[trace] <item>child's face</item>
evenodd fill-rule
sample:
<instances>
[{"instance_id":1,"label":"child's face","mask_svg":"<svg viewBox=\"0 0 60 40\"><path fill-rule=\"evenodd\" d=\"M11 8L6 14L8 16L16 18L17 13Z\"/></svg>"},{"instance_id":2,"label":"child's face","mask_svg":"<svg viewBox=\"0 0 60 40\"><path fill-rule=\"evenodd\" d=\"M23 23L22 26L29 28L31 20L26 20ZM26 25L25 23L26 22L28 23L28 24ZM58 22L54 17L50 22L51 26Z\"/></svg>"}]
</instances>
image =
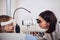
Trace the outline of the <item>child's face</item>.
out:
<instances>
[{"instance_id":1,"label":"child's face","mask_svg":"<svg viewBox=\"0 0 60 40\"><path fill-rule=\"evenodd\" d=\"M11 24L5 25L4 30L7 32L14 32L14 26L12 22Z\"/></svg>"}]
</instances>

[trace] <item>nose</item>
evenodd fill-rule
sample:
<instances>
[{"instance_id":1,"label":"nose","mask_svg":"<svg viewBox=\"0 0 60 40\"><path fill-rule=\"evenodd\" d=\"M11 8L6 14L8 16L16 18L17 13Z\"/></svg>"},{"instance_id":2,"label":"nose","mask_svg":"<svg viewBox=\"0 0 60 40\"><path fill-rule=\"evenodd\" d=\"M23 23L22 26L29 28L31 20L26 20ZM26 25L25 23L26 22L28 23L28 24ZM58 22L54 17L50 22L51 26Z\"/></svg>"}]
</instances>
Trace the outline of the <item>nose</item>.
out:
<instances>
[{"instance_id":1,"label":"nose","mask_svg":"<svg viewBox=\"0 0 60 40\"><path fill-rule=\"evenodd\" d=\"M10 26L10 30L14 30L14 27Z\"/></svg>"}]
</instances>

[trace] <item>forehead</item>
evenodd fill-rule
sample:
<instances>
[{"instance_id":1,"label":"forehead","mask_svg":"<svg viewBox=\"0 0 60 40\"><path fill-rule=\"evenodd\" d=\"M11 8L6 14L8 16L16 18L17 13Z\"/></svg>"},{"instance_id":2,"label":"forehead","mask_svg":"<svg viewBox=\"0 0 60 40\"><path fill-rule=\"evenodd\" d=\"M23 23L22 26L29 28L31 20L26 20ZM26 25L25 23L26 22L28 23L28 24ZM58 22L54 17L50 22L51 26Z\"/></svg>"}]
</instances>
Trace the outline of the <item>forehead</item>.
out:
<instances>
[{"instance_id":1,"label":"forehead","mask_svg":"<svg viewBox=\"0 0 60 40\"><path fill-rule=\"evenodd\" d=\"M46 21L40 16L38 16L38 19L42 21Z\"/></svg>"},{"instance_id":2,"label":"forehead","mask_svg":"<svg viewBox=\"0 0 60 40\"><path fill-rule=\"evenodd\" d=\"M38 16L38 19L42 20L44 19L40 16Z\"/></svg>"}]
</instances>

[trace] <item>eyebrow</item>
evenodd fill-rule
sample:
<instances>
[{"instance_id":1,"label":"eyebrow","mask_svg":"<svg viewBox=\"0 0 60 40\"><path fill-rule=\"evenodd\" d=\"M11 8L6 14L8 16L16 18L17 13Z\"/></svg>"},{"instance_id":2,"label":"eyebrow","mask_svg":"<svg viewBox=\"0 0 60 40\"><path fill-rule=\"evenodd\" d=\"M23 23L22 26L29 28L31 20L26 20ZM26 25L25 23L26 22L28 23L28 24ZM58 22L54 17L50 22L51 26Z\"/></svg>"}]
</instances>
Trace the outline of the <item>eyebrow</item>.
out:
<instances>
[{"instance_id":1,"label":"eyebrow","mask_svg":"<svg viewBox=\"0 0 60 40\"><path fill-rule=\"evenodd\" d=\"M36 19L38 24L39 23L42 21L38 19Z\"/></svg>"}]
</instances>

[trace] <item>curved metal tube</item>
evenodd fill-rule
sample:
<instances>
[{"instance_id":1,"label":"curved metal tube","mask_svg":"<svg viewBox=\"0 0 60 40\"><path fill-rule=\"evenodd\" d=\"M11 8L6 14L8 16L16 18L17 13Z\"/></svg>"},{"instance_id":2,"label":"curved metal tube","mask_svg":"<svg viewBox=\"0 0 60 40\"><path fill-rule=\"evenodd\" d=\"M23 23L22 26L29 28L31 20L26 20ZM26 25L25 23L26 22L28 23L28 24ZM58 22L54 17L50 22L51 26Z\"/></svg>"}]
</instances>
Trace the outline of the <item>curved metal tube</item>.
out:
<instances>
[{"instance_id":1,"label":"curved metal tube","mask_svg":"<svg viewBox=\"0 0 60 40\"><path fill-rule=\"evenodd\" d=\"M13 14L13 20L14 18L15 12L20 9L23 9L30 13L32 13L30 11L22 7L20 7L16 9L15 10Z\"/></svg>"}]
</instances>

